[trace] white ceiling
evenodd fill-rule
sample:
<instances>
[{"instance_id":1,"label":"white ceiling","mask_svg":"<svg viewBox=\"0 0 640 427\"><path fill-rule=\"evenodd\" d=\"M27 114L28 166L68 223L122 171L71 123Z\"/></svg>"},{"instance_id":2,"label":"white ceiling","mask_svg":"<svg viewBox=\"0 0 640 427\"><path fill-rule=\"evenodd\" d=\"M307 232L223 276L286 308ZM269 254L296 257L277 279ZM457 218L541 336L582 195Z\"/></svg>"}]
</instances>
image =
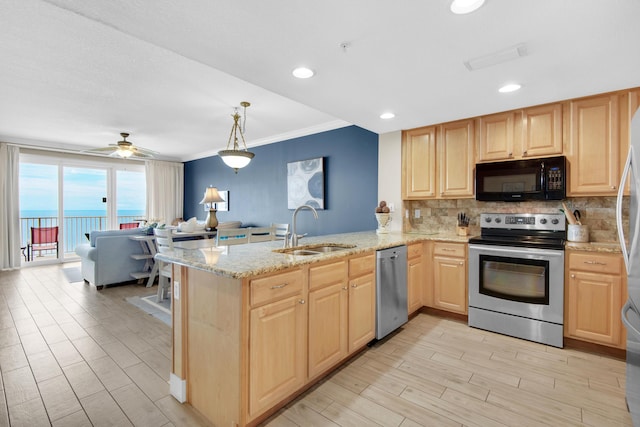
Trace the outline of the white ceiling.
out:
<instances>
[{"instance_id":1,"label":"white ceiling","mask_svg":"<svg viewBox=\"0 0 640 427\"><path fill-rule=\"evenodd\" d=\"M0 140L70 150L100 147L118 141L120 132L129 132L132 143L160 152L161 158L185 161L211 155L226 146L232 122L233 107L246 100L253 104L247 111L247 144L253 146L353 124L378 134L640 85L640 0L486 0L485 7L468 15L453 15L449 10L450 0L320 0L253 0L231 1L207 0L0 0ZM526 44L527 56L475 71L467 70L464 61L520 44ZM292 68L306 64L318 73L310 80L293 79ZM513 94L499 94L496 88L510 81L520 82L524 88ZM385 121L378 115L387 110L395 112L397 118Z\"/></svg>"}]
</instances>

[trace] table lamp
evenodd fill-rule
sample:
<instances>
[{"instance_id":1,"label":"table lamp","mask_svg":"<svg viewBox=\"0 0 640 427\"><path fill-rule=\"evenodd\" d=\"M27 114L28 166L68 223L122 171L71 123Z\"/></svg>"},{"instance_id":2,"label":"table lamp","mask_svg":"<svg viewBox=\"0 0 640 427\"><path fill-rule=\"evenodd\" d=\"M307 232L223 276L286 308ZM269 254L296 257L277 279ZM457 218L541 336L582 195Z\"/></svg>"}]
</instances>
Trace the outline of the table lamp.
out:
<instances>
[{"instance_id":1,"label":"table lamp","mask_svg":"<svg viewBox=\"0 0 640 427\"><path fill-rule=\"evenodd\" d=\"M224 202L224 200L218 192L217 188L211 186L206 188L203 199L198 204L210 204L209 212L206 219L205 224L205 228L207 231L211 231L215 230L218 224L218 221L216 217L216 210L213 203Z\"/></svg>"}]
</instances>

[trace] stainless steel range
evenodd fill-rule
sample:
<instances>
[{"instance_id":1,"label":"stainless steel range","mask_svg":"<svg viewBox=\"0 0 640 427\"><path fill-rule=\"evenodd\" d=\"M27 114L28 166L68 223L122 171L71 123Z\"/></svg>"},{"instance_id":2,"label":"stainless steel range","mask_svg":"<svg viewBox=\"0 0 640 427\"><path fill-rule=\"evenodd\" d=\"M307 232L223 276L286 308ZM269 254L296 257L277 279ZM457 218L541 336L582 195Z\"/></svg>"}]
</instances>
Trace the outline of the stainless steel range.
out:
<instances>
[{"instance_id":1,"label":"stainless steel range","mask_svg":"<svg viewBox=\"0 0 640 427\"><path fill-rule=\"evenodd\" d=\"M481 236L469 239L469 307L468 322L470 326L563 348L564 268L564 244L566 236L565 217L561 214L499 214L481 214Z\"/></svg>"}]
</instances>

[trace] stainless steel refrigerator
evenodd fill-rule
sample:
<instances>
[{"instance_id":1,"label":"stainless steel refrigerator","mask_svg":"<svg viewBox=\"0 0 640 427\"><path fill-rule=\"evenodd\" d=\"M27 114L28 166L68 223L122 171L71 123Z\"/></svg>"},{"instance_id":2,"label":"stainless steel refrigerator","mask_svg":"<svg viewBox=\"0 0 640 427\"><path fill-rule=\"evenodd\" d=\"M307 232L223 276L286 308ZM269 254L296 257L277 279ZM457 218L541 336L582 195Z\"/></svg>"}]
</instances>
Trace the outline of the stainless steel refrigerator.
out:
<instances>
[{"instance_id":1,"label":"stainless steel refrigerator","mask_svg":"<svg viewBox=\"0 0 640 427\"><path fill-rule=\"evenodd\" d=\"M640 427L640 252L638 236L640 232L640 213L639 209L640 183L640 111L632 118L630 133L630 149L621 180L618 193L616 214L618 233L625 263L627 272L628 290L628 298L622 310L622 320L627 330L626 400L630 411L634 426ZM623 227L622 216L623 193L627 180L630 186L629 205L629 227Z\"/></svg>"}]
</instances>

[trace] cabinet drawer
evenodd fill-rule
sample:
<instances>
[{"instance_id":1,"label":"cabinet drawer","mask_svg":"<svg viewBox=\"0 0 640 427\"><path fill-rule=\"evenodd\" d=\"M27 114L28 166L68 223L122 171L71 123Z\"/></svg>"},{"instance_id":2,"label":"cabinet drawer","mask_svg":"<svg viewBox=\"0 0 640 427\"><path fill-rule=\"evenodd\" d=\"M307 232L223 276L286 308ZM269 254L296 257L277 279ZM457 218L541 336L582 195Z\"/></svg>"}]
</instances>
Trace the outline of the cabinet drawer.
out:
<instances>
[{"instance_id":1,"label":"cabinet drawer","mask_svg":"<svg viewBox=\"0 0 640 427\"><path fill-rule=\"evenodd\" d=\"M340 261L324 265L318 266L314 266L309 269L309 289L312 290L321 288L325 286L345 281L347 280L347 261Z\"/></svg>"},{"instance_id":2,"label":"cabinet drawer","mask_svg":"<svg viewBox=\"0 0 640 427\"><path fill-rule=\"evenodd\" d=\"M375 258L373 253L366 255L357 257L349 260L349 277L354 277L362 275L373 271L375 267Z\"/></svg>"},{"instance_id":3,"label":"cabinet drawer","mask_svg":"<svg viewBox=\"0 0 640 427\"><path fill-rule=\"evenodd\" d=\"M598 254L586 253L571 253L569 259L569 268L572 270L578 270L612 274L619 275L622 273L622 260L621 256L611 255L610 256Z\"/></svg>"},{"instance_id":4,"label":"cabinet drawer","mask_svg":"<svg viewBox=\"0 0 640 427\"><path fill-rule=\"evenodd\" d=\"M250 292L251 305L254 306L282 298L302 292L303 286L303 275L301 270L297 269L292 271L275 275L251 280L250 284L251 294Z\"/></svg>"},{"instance_id":5,"label":"cabinet drawer","mask_svg":"<svg viewBox=\"0 0 640 427\"><path fill-rule=\"evenodd\" d=\"M410 259L422 256L423 252L423 244L421 243L416 243L409 245L407 248L407 258Z\"/></svg>"},{"instance_id":6,"label":"cabinet drawer","mask_svg":"<svg viewBox=\"0 0 640 427\"><path fill-rule=\"evenodd\" d=\"M448 243L441 243L439 242L434 244L434 255L446 256L453 257L459 257L464 258L466 255L466 247L464 244Z\"/></svg>"}]
</instances>

